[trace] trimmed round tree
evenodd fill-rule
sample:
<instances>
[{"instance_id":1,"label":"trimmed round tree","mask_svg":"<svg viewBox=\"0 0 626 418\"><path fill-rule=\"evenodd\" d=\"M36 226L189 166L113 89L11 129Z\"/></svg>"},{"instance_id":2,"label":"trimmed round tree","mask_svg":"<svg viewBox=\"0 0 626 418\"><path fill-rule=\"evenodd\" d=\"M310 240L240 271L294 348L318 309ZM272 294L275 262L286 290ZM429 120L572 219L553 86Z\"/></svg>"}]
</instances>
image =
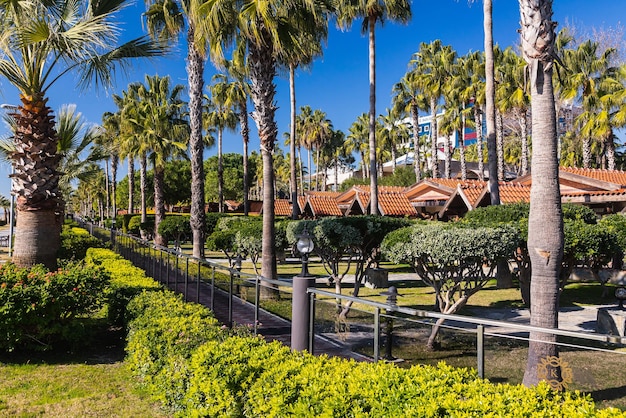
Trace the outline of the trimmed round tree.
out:
<instances>
[{"instance_id":1,"label":"trimmed round tree","mask_svg":"<svg viewBox=\"0 0 626 418\"><path fill-rule=\"evenodd\" d=\"M388 234L382 244L381 249L384 256L395 263L409 263L424 282L433 288L435 292L436 304L441 313L454 314L467 304L470 297L481 289L493 278L498 262L509 258L518 245L519 235L515 229L508 226L492 227L464 228L456 225L435 223L427 225L417 225L397 230ZM427 345L429 349L434 349L437 335L443 319L439 319L434 326Z\"/></svg>"}]
</instances>

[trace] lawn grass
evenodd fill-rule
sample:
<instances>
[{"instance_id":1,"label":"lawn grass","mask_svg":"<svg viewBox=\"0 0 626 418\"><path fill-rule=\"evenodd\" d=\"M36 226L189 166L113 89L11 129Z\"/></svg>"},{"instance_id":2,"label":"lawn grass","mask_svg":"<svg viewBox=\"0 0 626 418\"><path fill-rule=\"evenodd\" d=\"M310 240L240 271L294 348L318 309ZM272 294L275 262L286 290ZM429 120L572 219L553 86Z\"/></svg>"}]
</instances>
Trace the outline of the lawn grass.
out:
<instances>
[{"instance_id":1,"label":"lawn grass","mask_svg":"<svg viewBox=\"0 0 626 418\"><path fill-rule=\"evenodd\" d=\"M20 352L0 354L0 417L29 417L40 416L63 417L163 417L167 416L147 394L142 392L137 382L123 362L124 333L119 329L103 327L98 333L97 337L88 346L75 349L63 347L47 352Z\"/></svg>"}]
</instances>

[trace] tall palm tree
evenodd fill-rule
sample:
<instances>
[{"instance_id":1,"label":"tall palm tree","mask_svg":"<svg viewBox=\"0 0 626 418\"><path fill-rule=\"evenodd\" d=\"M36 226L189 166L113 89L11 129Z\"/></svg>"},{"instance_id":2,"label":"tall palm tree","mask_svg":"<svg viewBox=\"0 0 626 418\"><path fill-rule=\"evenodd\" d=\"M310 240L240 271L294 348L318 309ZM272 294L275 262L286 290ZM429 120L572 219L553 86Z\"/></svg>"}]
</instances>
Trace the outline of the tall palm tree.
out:
<instances>
[{"instance_id":1,"label":"tall palm tree","mask_svg":"<svg viewBox=\"0 0 626 418\"><path fill-rule=\"evenodd\" d=\"M486 129L488 156L489 187L491 202L492 205L500 205L500 198L498 176L498 162L497 157L496 130L495 81L495 65L493 35L493 9L492 0L483 0L484 28L484 46L485 68L485 103Z\"/></svg>"},{"instance_id":2,"label":"tall palm tree","mask_svg":"<svg viewBox=\"0 0 626 418\"><path fill-rule=\"evenodd\" d=\"M350 153L355 152L359 152L361 159L362 178L367 178L369 175L368 165L366 163L365 155L369 147L368 136L369 128L368 115L365 113L359 115L356 121L350 126L348 135L347 136L345 144L346 152Z\"/></svg>"},{"instance_id":3,"label":"tall palm tree","mask_svg":"<svg viewBox=\"0 0 626 418\"><path fill-rule=\"evenodd\" d=\"M560 95L565 100L575 100L583 106L583 115L578 123L594 125L595 116L599 113L601 106L600 99L602 82L606 79L614 76L617 69L611 65L613 56L617 53L615 49L611 48L601 51L598 43L589 40L579 45L577 49L565 49L563 59L568 73L565 78L565 82L561 83ZM589 168L591 163L591 144L593 129L586 129L582 142L583 168Z\"/></svg>"},{"instance_id":4,"label":"tall palm tree","mask_svg":"<svg viewBox=\"0 0 626 418\"><path fill-rule=\"evenodd\" d=\"M203 124L202 115L204 79L203 78L208 40L197 28L200 24L197 12L194 8L198 6L197 1L185 0L147 0L147 9L145 14L148 31L153 38L167 41L178 40L181 35L185 37L187 48L187 67L189 104L188 102L190 131L189 138L189 147L192 173L190 223L192 231L193 251L193 257L204 258L205 230L206 217L205 212L205 178L203 161L204 155L205 139L203 135Z\"/></svg>"},{"instance_id":5,"label":"tall palm tree","mask_svg":"<svg viewBox=\"0 0 626 418\"><path fill-rule=\"evenodd\" d=\"M456 59L456 53L451 46L443 46L441 40L435 40L429 44L425 43L421 43L418 51L411 61L412 69L416 74L419 86L429 103L432 121L430 128L431 141L432 177L434 178L438 177L438 154L437 145L438 139L437 112L440 98L442 97L445 85L450 82L453 66Z\"/></svg>"},{"instance_id":6,"label":"tall palm tree","mask_svg":"<svg viewBox=\"0 0 626 418\"><path fill-rule=\"evenodd\" d=\"M407 125L401 121L400 116L401 114L398 108L387 108L385 114L379 115L378 119L381 130L381 148L389 151L391 156L393 173L395 173L396 168L397 152L399 144L408 142L409 136L409 130ZM381 160L381 167L383 162L382 160Z\"/></svg>"},{"instance_id":7,"label":"tall palm tree","mask_svg":"<svg viewBox=\"0 0 626 418\"><path fill-rule=\"evenodd\" d=\"M480 51L467 53L462 59L463 65L462 71L468 81L465 85L464 90L460 93L462 101L472 104L473 122L476 135L476 151L478 164L479 180L484 180L483 141L483 106L485 102L485 75L484 54Z\"/></svg>"},{"instance_id":8,"label":"tall palm tree","mask_svg":"<svg viewBox=\"0 0 626 418\"><path fill-rule=\"evenodd\" d=\"M213 83L209 87L211 96L207 98L208 102L208 112L204 113L205 125L214 127L217 131L218 149L218 205L220 214L224 212L223 177L223 153L222 149L223 143L223 134L224 130L235 130L237 123L237 116L232 102L229 97L230 81L227 75L223 74L218 74L213 77Z\"/></svg>"},{"instance_id":9,"label":"tall palm tree","mask_svg":"<svg viewBox=\"0 0 626 418\"><path fill-rule=\"evenodd\" d=\"M141 131L142 140L149 147L148 160L152 163L154 171L155 243L159 246L168 244L158 232L158 226L165 216L164 185L164 177L165 163L171 158L177 157L182 158L186 157L187 145L189 134L189 122L182 117L186 111L186 103L180 99L184 86L177 85L170 89L170 77L146 76L146 84L137 84L137 91L140 99L137 119L132 121Z\"/></svg>"},{"instance_id":10,"label":"tall palm tree","mask_svg":"<svg viewBox=\"0 0 626 418\"><path fill-rule=\"evenodd\" d=\"M497 106L501 113L511 113L520 126L520 174L525 176L528 172L529 151L528 138L528 128L527 123L530 104L530 98L527 91L526 81L524 76L525 66L524 60L509 47L503 51L501 64L498 72L500 73L500 82L497 88L496 96L498 100Z\"/></svg>"},{"instance_id":11,"label":"tall palm tree","mask_svg":"<svg viewBox=\"0 0 626 418\"><path fill-rule=\"evenodd\" d=\"M223 55L224 51L237 43L247 50L249 74L252 88L251 97L255 108L251 115L258 127L263 164L263 221L262 254L262 276L269 278L276 277L273 154L277 137L277 128L275 120L276 105L274 99L276 92L274 83L277 67L277 62L283 55L283 51L303 51L308 43L300 41L309 37L302 35L316 29L315 23L317 14L324 13L323 3L314 1L288 2L272 0L260 4L253 0L243 0L231 2L207 0L196 0L201 3L193 8L203 26L198 26L197 35L211 41L211 55L219 60ZM272 297L274 292L264 290L264 297Z\"/></svg>"},{"instance_id":12,"label":"tall palm tree","mask_svg":"<svg viewBox=\"0 0 626 418\"><path fill-rule=\"evenodd\" d=\"M249 196L250 182L249 163L248 159L249 153L248 149L249 143L248 104L250 93L250 87L245 60L245 54L240 54L243 55L225 63L226 70L232 79L226 95L228 101L237 111L237 116L239 120L240 132L242 137L243 147L243 197L244 215L248 217L249 209Z\"/></svg>"},{"instance_id":13,"label":"tall palm tree","mask_svg":"<svg viewBox=\"0 0 626 418\"><path fill-rule=\"evenodd\" d=\"M412 148L413 148L414 170L417 183L422 180L419 137L419 111L427 109L427 104L425 96L420 91L415 72L408 71L400 81L393 86L393 106L401 108L410 115L411 121L413 141Z\"/></svg>"},{"instance_id":14,"label":"tall palm tree","mask_svg":"<svg viewBox=\"0 0 626 418\"><path fill-rule=\"evenodd\" d=\"M111 170L111 185L106 187L108 197L110 192L111 209L112 208L110 216L115 217L117 213L116 193L117 189L117 172L119 164L119 155L118 144L116 140L120 134L120 122L118 113L105 112L102 117L101 133L96 140L96 144L98 148L102 149L105 156L105 177L108 182L109 178L108 167L110 162Z\"/></svg>"},{"instance_id":15,"label":"tall palm tree","mask_svg":"<svg viewBox=\"0 0 626 418\"><path fill-rule=\"evenodd\" d=\"M531 288L531 326L547 328L558 328L559 278L564 245L561 201L558 178L556 115L553 92L554 28L556 24L552 20L552 0L520 0L522 50L524 59L528 65L528 79L530 83L531 97L533 144L533 154L531 165L533 179L528 227L528 249L532 265ZM541 363L558 356L558 348L556 344L556 336L536 331L530 331L528 358L523 382L525 386L536 385L540 379L538 371ZM560 377L560 370L549 370Z\"/></svg>"},{"instance_id":16,"label":"tall palm tree","mask_svg":"<svg viewBox=\"0 0 626 418\"><path fill-rule=\"evenodd\" d=\"M17 265L26 266L42 263L51 268L56 268L56 253L60 243L60 234L64 205L59 189L59 174L57 170L60 157L57 153L58 138L51 109L47 105L49 89L58 80L70 73L77 74L80 88L95 85L111 85L114 63L127 64L130 58L160 54L164 51L145 38L139 38L115 48L120 31L116 22L117 14L125 5L124 1L78 3L71 1L50 2L36 0L26 2L4 3L0 6L2 18L0 42L3 54L0 60L0 74L20 92L20 105L13 115L17 124L15 153L11 156L15 173L13 177L13 191L17 196L17 229L13 259Z\"/></svg>"},{"instance_id":17,"label":"tall palm tree","mask_svg":"<svg viewBox=\"0 0 626 418\"><path fill-rule=\"evenodd\" d=\"M406 0L341 0L337 9L337 23L344 28L349 27L355 19L362 19L362 33L368 33L369 59L369 153L370 179L370 210L373 215L378 214L378 188L376 151L377 147L376 142L376 64L375 31L377 23L383 24L388 20L404 23L408 23L411 18L410 2Z\"/></svg>"}]
</instances>

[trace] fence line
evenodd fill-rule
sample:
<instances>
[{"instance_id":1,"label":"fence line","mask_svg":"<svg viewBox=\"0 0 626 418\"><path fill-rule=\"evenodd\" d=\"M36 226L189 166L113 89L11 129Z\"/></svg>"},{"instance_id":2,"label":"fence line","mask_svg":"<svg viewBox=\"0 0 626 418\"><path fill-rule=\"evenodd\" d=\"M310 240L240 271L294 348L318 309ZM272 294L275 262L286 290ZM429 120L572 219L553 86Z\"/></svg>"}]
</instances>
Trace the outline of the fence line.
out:
<instances>
[{"instance_id":1,"label":"fence line","mask_svg":"<svg viewBox=\"0 0 626 418\"><path fill-rule=\"evenodd\" d=\"M198 265L195 278L197 302L200 294L199 287L201 281L205 282L200 273L202 265L211 268L210 288L211 292L210 308L214 311L215 283L216 269L227 273L229 277L228 290L228 310L229 326L232 326L234 289L235 279L255 286L255 311L254 334L258 333L258 322L260 306L260 286L268 287L277 286L292 288L292 282L265 278L259 275L251 274L209 260L196 258L173 249L152 244L148 241L114 230L106 230L89 223L86 228L94 235L106 242L111 242L113 249L138 266L142 267L146 273L160 282L165 282L169 288L171 278L170 274L174 276L174 290L179 291L178 284L182 274L184 286L183 292L186 301L189 288L189 261ZM468 328L443 324L442 327L476 334L477 346L477 369L480 376L484 378L484 336L491 336L515 340L531 341L530 337L523 337L512 335L486 332L485 327L493 327L509 329L525 332L537 332L558 336L622 346L626 345L626 337L538 327L505 321L480 318L415 309L370 300L360 297L339 294L315 288L307 288L311 300L309 332L309 352L314 353L315 321L315 306L319 298L347 301L373 309L374 320L373 329L374 361L380 360L380 342L381 316L430 326L434 324L427 319L442 319L468 325ZM626 351L613 351L590 346L555 342L556 345L626 355ZM166 276L163 280L163 255L167 254ZM178 266L180 258L185 258L184 271ZM170 266L170 257L174 256L175 266ZM158 251L158 258L152 251Z\"/></svg>"}]
</instances>

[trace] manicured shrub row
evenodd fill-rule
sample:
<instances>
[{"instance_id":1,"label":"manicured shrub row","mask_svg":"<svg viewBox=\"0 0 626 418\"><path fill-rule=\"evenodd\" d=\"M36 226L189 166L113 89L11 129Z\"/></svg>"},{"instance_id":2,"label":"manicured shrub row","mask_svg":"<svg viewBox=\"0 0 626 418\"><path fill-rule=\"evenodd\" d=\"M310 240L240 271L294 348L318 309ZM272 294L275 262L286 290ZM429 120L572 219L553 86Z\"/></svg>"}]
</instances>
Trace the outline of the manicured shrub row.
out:
<instances>
[{"instance_id":1,"label":"manicured shrub row","mask_svg":"<svg viewBox=\"0 0 626 418\"><path fill-rule=\"evenodd\" d=\"M608 417L624 415L616 409L596 410L591 398L573 392L557 393L544 384L530 390L522 386L496 385L480 379L473 370L452 368L442 363L437 367L421 366L404 369L385 363L361 363L294 352L277 342L268 343L258 337L234 335L219 327L206 308L195 304L185 303L177 296L168 291L144 293L132 300L129 307L128 363L135 374L142 379L151 393L180 416L277 417L289 416L306 417L330 416L345 417L529 416Z\"/></svg>"},{"instance_id":2,"label":"manicured shrub row","mask_svg":"<svg viewBox=\"0 0 626 418\"><path fill-rule=\"evenodd\" d=\"M107 290L108 319L113 323L119 325L123 325L126 308L131 299L145 290L152 289L152 290L161 289L161 285L153 279L146 276L144 271L133 266L133 264L119 255L108 249L100 248L89 248L86 253L85 262L89 265L100 266L107 271L111 278L109 287Z\"/></svg>"},{"instance_id":3,"label":"manicured shrub row","mask_svg":"<svg viewBox=\"0 0 626 418\"><path fill-rule=\"evenodd\" d=\"M81 260L85 258L87 250L94 247L103 247L104 245L100 240L90 235L87 230L75 226L71 224L64 224L61 235L61 246L57 254L57 258L64 260Z\"/></svg>"},{"instance_id":4,"label":"manicured shrub row","mask_svg":"<svg viewBox=\"0 0 626 418\"><path fill-rule=\"evenodd\" d=\"M0 266L0 349L9 351L18 348L48 349L54 342L77 342L85 339L88 332L83 321L78 318L94 312L104 304L104 291L110 278L103 269L94 266L88 267L83 264L69 264L64 268L51 272L42 266L36 266L30 269L20 268L11 263Z\"/></svg>"}]
</instances>

